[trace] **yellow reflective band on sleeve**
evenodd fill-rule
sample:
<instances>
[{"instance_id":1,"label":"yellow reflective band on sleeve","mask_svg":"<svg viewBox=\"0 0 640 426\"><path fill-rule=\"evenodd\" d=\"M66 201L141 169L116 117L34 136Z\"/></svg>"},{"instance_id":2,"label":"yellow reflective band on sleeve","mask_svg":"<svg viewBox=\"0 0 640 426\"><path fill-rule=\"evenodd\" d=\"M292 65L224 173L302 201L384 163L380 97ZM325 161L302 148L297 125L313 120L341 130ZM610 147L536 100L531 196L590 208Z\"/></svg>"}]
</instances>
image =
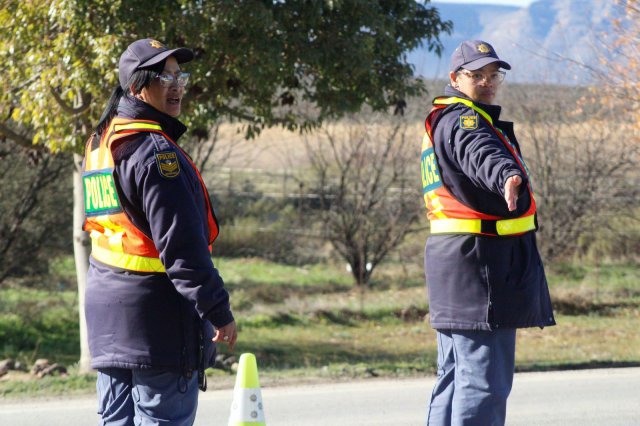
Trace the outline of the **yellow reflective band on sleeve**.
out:
<instances>
[{"instance_id":1,"label":"yellow reflective band on sleeve","mask_svg":"<svg viewBox=\"0 0 640 426\"><path fill-rule=\"evenodd\" d=\"M110 250L100 246L97 243L97 239L92 237L92 249L91 256L97 260L107 265L127 270L139 272L160 273L167 272L159 258L151 258L127 254Z\"/></svg>"},{"instance_id":2,"label":"yellow reflective band on sleeve","mask_svg":"<svg viewBox=\"0 0 640 426\"><path fill-rule=\"evenodd\" d=\"M482 234L482 219L467 219L449 218L447 219L438 219L430 221L431 231L432 234ZM524 233L536 229L535 222L535 215L530 215L524 217L512 219L502 219L496 221L497 236L504 236Z\"/></svg>"},{"instance_id":3,"label":"yellow reflective band on sleeve","mask_svg":"<svg viewBox=\"0 0 640 426\"><path fill-rule=\"evenodd\" d=\"M120 124L114 124L114 132L118 133L124 130L156 130L161 131L162 129L160 125L140 122L132 122L134 123Z\"/></svg>"}]
</instances>

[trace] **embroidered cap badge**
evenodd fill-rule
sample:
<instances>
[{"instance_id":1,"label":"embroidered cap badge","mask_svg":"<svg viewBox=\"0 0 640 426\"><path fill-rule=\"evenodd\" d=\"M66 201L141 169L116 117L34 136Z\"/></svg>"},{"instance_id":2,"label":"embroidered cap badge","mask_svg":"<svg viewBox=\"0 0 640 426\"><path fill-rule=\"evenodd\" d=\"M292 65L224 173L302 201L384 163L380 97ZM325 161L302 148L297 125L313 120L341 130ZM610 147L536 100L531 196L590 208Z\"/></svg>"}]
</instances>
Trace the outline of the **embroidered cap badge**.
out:
<instances>
[{"instance_id":1,"label":"embroidered cap badge","mask_svg":"<svg viewBox=\"0 0 640 426\"><path fill-rule=\"evenodd\" d=\"M481 53L489 53L491 52L491 48L486 44L482 43L477 46L477 50Z\"/></svg>"}]
</instances>

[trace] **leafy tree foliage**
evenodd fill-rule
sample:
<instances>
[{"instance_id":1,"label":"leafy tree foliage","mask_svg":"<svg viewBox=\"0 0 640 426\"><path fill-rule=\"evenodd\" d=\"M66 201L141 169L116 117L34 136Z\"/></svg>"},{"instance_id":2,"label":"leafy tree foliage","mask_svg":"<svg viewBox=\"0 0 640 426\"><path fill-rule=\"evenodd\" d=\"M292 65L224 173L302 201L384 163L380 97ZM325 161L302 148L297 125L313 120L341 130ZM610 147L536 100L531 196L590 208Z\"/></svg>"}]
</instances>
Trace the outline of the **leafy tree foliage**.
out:
<instances>
[{"instance_id":1,"label":"leafy tree foliage","mask_svg":"<svg viewBox=\"0 0 640 426\"><path fill-rule=\"evenodd\" d=\"M280 124L292 128L315 126L326 118L356 110L365 102L378 111L394 104L402 106L405 98L422 90L420 83L411 80L411 67L406 62L405 52L425 41L431 49L440 50L439 33L450 30L450 23L441 20L436 10L420 2L405 0L390 1L334 0L287 1L175 0L170 1L38 0L31 1L1 0L0 27L7 30L0 37L0 62L3 73L0 94L0 132L24 144L42 144L53 150L72 149L81 152L84 140L100 113L111 89L117 85L117 60L126 45L138 38L154 37L172 46L188 46L196 51L196 60L187 67L194 74L186 101L186 119L194 134L206 135L212 120L222 117L244 120L249 136L266 126Z\"/></svg>"}]
</instances>

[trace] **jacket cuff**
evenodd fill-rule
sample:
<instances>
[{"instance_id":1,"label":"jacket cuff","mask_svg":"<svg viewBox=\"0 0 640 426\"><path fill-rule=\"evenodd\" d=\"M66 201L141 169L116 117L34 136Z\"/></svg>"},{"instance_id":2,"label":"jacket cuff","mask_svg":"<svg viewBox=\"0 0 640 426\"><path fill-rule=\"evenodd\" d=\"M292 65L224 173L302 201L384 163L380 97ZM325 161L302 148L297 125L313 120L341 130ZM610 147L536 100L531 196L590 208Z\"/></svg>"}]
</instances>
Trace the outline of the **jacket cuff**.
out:
<instances>
[{"instance_id":1,"label":"jacket cuff","mask_svg":"<svg viewBox=\"0 0 640 426\"><path fill-rule=\"evenodd\" d=\"M230 309L225 309L211 312L207 315L207 319L217 328L223 327L229 324L234 321L233 315Z\"/></svg>"},{"instance_id":2,"label":"jacket cuff","mask_svg":"<svg viewBox=\"0 0 640 426\"><path fill-rule=\"evenodd\" d=\"M518 176L523 180L519 187L518 195L522 195L526 191L528 180L526 176L521 171L512 169L504 172L500 188L500 194L504 197L504 187L506 182L510 177L514 176Z\"/></svg>"}]
</instances>

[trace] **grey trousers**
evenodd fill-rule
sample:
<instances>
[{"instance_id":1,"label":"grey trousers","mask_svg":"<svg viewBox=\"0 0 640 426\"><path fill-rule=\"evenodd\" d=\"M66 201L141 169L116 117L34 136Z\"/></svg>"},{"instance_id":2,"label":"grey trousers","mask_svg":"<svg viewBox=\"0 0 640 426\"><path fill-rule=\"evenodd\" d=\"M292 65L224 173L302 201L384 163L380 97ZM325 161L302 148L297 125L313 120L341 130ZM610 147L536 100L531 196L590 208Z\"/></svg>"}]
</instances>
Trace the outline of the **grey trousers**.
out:
<instances>
[{"instance_id":1,"label":"grey trousers","mask_svg":"<svg viewBox=\"0 0 640 426\"><path fill-rule=\"evenodd\" d=\"M188 379L177 373L149 370L135 370L116 368L99 369L96 383L98 402L99 426L143 426L150 425L183 426L191 426L194 422L196 414L198 398L198 390L197 373Z\"/></svg>"},{"instance_id":2,"label":"grey trousers","mask_svg":"<svg viewBox=\"0 0 640 426\"><path fill-rule=\"evenodd\" d=\"M507 399L510 393L514 374L516 329L505 329L490 331L443 330L437 331L438 353L438 377L431 396L426 422L427 426L503 426L505 423Z\"/></svg>"}]
</instances>

